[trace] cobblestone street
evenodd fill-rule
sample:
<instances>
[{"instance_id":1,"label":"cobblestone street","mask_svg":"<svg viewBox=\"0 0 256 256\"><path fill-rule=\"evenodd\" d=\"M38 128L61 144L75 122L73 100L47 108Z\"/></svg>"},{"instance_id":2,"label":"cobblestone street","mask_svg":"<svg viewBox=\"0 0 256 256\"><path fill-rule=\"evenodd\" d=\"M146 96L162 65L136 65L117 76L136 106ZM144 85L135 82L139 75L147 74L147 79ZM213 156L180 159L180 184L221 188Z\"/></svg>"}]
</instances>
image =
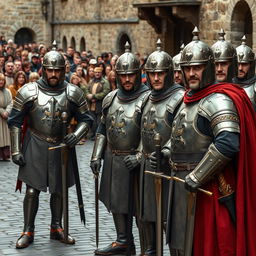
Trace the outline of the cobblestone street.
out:
<instances>
[{"instance_id":1,"label":"cobblestone street","mask_svg":"<svg viewBox=\"0 0 256 256\"><path fill-rule=\"evenodd\" d=\"M49 239L50 225L51 218L49 204L49 193L40 193L40 204L35 223L35 238L34 243L25 249L19 250L15 248L16 241L22 231L23 225L23 209L22 207L25 189L24 183L22 193L15 192L17 173L18 167L11 162L0 162L0 180L1 184L0 193L0 256L16 256L20 255L29 256L92 256L95 249L95 229L94 190L94 180L90 170L89 163L93 142L87 141L85 145L77 146L77 151L81 183L85 207L86 223L85 227L81 224L77 202L75 187L73 187L69 190L70 228L69 233L76 239L76 244L72 246L63 244ZM102 203L100 203L100 239L99 248L107 245L116 238L112 218ZM134 224L134 231L137 254L140 252L138 235L136 226Z\"/></svg>"}]
</instances>

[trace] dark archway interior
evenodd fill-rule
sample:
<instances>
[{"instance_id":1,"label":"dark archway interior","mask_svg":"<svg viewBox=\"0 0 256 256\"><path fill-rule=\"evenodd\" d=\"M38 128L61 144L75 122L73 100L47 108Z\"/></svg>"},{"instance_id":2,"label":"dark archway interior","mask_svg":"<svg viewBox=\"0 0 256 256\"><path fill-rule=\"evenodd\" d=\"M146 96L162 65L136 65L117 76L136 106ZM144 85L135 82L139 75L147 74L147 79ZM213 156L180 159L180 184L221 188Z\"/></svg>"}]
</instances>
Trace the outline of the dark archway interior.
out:
<instances>
[{"instance_id":1,"label":"dark archway interior","mask_svg":"<svg viewBox=\"0 0 256 256\"><path fill-rule=\"evenodd\" d=\"M76 49L76 45L75 38L73 36L71 39L71 46L72 46L75 51Z\"/></svg>"},{"instance_id":2,"label":"dark archway interior","mask_svg":"<svg viewBox=\"0 0 256 256\"><path fill-rule=\"evenodd\" d=\"M16 33L14 38L14 42L19 45L23 45L35 41L35 32L32 30L28 28L23 28L19 29Z\"/></svg>"},{"instance_id":3,"label":"dark archway interior","mask_svg":"<svg viewBox=\"0 0 256 256\"><path fill-rule=\"evenodd\" d=\"M119 51L118 54L120 55L125 52L125 45L128 40L129 45L130 43L131 50L132 52L132 46L131 41L128 35L126 34L122 34L119 39L118 46Z\"/></svg>"},{"instance_id":4,"label":"dark archway interior","mask_svg":"<svg viewBox=\"0 0 256 256\"><path fill-rule=\"evenodd\" d=\"M231 42L236 46L240 45L241 43L241 38L245 35L247 39L247 45L252 48L252 39L253 23L251 10L246 2L242 0L237 3L233 11L231 21L231 32L232 30L231 37Z\"/></svg>"},{"instance_id":5,"label":"dark archway interior","mask_svg":"<svg viewBox=\"0 0 256 256\"><path fill-rule=\"evenodd\" d=\"M80 52L85 51L86 50L86 46L85 39L83 36L80 41Z\"/></svg>"},{"instance_id":6,"label":"dark archway interior","mask_svg":"<svg viewBox=\"0 0 256 256\"><path fill-rule=\"evenodd\" d=\"M64 36L62 40L62 47L65 52L67 49L67 40L65 36Z\"/></svg>"}]
</instances>

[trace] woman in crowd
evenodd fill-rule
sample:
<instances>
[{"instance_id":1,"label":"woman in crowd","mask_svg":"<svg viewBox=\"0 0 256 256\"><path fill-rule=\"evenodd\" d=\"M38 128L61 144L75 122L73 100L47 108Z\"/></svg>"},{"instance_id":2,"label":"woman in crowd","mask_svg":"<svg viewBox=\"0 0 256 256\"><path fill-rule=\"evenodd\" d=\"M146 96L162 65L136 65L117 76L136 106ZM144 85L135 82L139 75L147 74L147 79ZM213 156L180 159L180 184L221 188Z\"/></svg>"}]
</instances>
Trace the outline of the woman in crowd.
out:
<instances>
[{"instance_id":1,"label":"woman in crowd","mask_svg":"<svg viewBox=\"0 0 256 256\"><path fill-rule=\"evenodd\" d=\"M84 86L85 86L87 85L86 76L83 70L83 67L80 65L79 64L76 68L76 73L75 71L76 75L80 78L80 84Z\"/></svg>"},{"instance_id":2,"label":"woman in crowd","mask_svg":"<svg viewBox=\"0 0 256 256\"><path fill-rule=\"evenodd\" d=\"M87 83L92 79L94 78L94 67L93 66L89 66L87 69Z\"/></svg>"},{"instance_id":3,"label":"woman in crowd","mask_svg":"<svg viewBox=\"0 0 256 256\"><path fill-rule=\"evenodd\" d=\"M0 160L10 160L10 135L7 123L7 119L12 108L12 97L11 93L9 89L5 88L5 76L2 74L0 74Z\"/></svg>"},{"instance_id":4,"label":"woman in crowd","mask_svg":"<svg viewBox=\"0 0 256 256\"><path fill-rule=\"evenodd\" d=\"M15 75L14 80L14 84L9 86L10 87L8 87L11 92L13 100L15 98L18 90L20 88L27 82L27 79L25 73L22 71L18 71Z\"/></svg>"},{"instance_id":5,"label":"woman in crowd","mask_svg":"<svg viewBox=\"0 0 256 256\"><path fill-rule=\"evenodd\" d=\"M111 91L115 90L116 89L117 89L116 74L116 72L112 70L113 71L110 71L108 75L108 79L110 86Z\"/></svg>"}]
</instances>

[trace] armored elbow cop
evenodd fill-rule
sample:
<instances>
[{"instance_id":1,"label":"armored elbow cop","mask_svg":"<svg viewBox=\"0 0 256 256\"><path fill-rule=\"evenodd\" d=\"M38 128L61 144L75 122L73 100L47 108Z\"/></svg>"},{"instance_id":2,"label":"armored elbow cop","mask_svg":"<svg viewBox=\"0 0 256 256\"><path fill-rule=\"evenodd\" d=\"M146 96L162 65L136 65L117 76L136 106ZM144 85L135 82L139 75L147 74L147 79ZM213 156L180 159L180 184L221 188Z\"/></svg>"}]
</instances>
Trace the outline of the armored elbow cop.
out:
<instances>
[{"instance_id":1,"label":"armored elbow cop","mask_svg":"<svg viewBox=\"0 0 256 256\"><path fill-rule=\"evenodd\" d=\"M203 158L196 167L189 175L192 180L196 183L201 185L205 183L214 177L214 175L220 172L230 160L232 159L225 156L220 152L218 150L212 142L209 147L207 152L206 153Z\"/></svg>"}]
</instances>

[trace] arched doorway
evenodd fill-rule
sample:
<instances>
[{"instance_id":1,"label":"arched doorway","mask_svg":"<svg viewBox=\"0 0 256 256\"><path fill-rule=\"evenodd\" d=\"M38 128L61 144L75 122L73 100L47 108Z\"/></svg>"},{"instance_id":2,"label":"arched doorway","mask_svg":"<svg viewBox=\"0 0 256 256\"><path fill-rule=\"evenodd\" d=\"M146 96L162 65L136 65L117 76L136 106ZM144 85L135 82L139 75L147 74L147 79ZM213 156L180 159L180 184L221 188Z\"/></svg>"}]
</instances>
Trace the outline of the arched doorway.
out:
<instances>
[{"instance_id":1,"label":"arched doorway","mask_svg":"<svg viewBox=\"0 0 256 256\"><path fill-rule=\"evenodd\" d=\"M80 41L80 52L85 51L86 50L86 46L85 39L83 36Z\"/></svg>"},{"instance_id":2,"label":"arched doorway","mask_svg":"<svg viewBox=\"0 0 256 256\"><path fill-rule=\"evenodd\" d=\"M66 52L67 48L67 40L65 35L62 40L62 47L65 52Z\"/></svg>"},{"instance_id":3,"label":"arched doorway","mask_svg":"<svg viewBox=\"0 0 256 256\"><path fill-rule=\"evenodd\" d=\"M76 42L74 37L72 37L71 40L71 46L72 46L75 51L76 49Z\"/></svg>"},{"instance_id":4,"label":"arched doorway","mask_svg":"<svg viewBox=\"0 0 256 256\"><path fill-rule=\"evenodd\" d=\"M130 43L131 50L132 52L132 46L131 41L129 37L126 33L122 33L119 37L119 38L117 42L118 54L120 55L125 52L125 45L128 40L129 45Z\"/></svg>"},{"instance_id":5,"label":"arched doorway","mask_svg":"<svg viewBox=\"0 0 256 256\"><path fill-rule=\"evenodd\" d=\"M247 45L251 47L252 47L252 39L253 23L251 10L246 1L242 0L235 5L232 15L231 20L231 42L236 46L240 45L241 43L241 38L245 35L246 35L247 41Z\"/></svg>"},{"instance_id":6,"label":"arched doorway","mask_svg":"<svg viewBox=\"0 0 256 256\"><path fill-rule=\"evenodd\" d=\"M33 42L33 41L37 41L35 39L36 36L34 31L28 28L22 28L18 30L15 34L14 40L16 44L21 45L22 45Z\"/></svg>"}]
</instances>

